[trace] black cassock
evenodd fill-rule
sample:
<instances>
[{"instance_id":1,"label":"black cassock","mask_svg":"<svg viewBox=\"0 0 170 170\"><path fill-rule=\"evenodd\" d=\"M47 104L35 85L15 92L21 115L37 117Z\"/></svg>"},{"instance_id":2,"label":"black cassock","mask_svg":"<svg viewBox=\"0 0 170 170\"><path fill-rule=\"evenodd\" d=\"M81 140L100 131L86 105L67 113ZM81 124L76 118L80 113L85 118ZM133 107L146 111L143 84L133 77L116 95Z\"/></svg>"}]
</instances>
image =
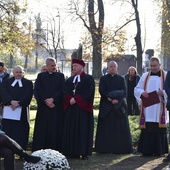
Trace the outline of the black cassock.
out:
<instances>
[{"instance_id":1,"label":"black cassock","mask_svg":"<svg viewBox=\"0 0 170 170\"><path fill-rule=\"evenodd\" d=\"M36 82L37 93L37 97L38 105L34 131L32 149L33 151L41 149L52 149L57 150L61 152L62 137L63 125L63 103L62 101L64 84L65 80L64 78L64 74L56 72L55 72L51 74L48 72L41 72L43 73L39 73ZM53 108L49 108L44 101L48 98L53 98L54 100L55 107Z\"/></svg>"},{"instance_id":2,"label":"black cassock","mask_svg":"<svg viewBox=\"0 0 170 170\"><path fill-rule=\"evenodd\" d=\"M130 153L132 152L132 142L130 132L128 119L127 114L122 115L121 118L114 108L108 113L107 114L104 118L99 115L102 115L101 110L103 109L101 109L103 102L109 103L108 102L107 97L109 92L116 90L122 90L126 91L125 86L124 78L119 75L115 74L117 75L112 76L109 74L106 75L101 77L99 87L99 91L101 96L99 112L97 130L95 144L95 151L101 153L113 153L117 154ZM112 105L111 103L110 101L110 105Z\"/></svg>"},{"instance_id":3,"label":"black cassock","mask_svg":"<svg viewBox=\"0 0 170 170\"><path fill-rule=\"evenodd\" d=\"M64 100L65 118L64 126L63 143L63 153L66 155L90 155L92 154L93 142L93 130L94 124L93 111L93 107L94 93L95 85L93 77L90 75L88 75L83 72L80 76L81 77L81 81L76 83L73 83L73 81L74 77L72 77L68 78L65 84L65 96ZM77 102L73 105L70 105L69 101L73 96ZM75 90L75 96L74 93L74 88Z\"/></svg>"},{"instance_id":4,"label":"black cassock","mask_svg":"<svg viewBox=\"0 0 170 170\"><path fill-rule=\"evenodd\" d=\"M19 85L17 82L14 87L10 85L15 81L14 77L11 78L7 79L2 82L3 89L2 94L2 100L5 106L8 105L10 105L11 101L14 100L19 101L19 103L22 108L20 121L15 120L3 119L2 120L2 130L10 137L16 141L21 145L23 149L27 149L26 148L28 142L29 130L28 115L29 109L29 105L31 101L33 93L33 85L32 81L28 80L29 79L23 78L21 79L22 85L22 87L19 87Z\"/></svg>"}]
</instances>

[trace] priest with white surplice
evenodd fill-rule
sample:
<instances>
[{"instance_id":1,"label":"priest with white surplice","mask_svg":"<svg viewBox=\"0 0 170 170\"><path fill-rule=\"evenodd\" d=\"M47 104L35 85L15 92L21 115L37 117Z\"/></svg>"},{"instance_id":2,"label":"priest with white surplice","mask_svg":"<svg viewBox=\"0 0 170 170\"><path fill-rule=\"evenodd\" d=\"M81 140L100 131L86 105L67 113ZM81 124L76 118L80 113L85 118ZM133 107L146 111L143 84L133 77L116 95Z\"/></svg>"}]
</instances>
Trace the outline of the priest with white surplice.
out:
<instances>
[{"instance_id":1,"label":"priest with white surplice","mask_svg":"<svg viewBox=\"0 0 170 170\"><path fill-rule=\"evenodd\" d=\"M150 71L143 74L137 85L134 90L134 94L141 108L140 110L139 125L140 129L141 127L141 132L138 145L138 152L142 153L143 156L160 156L166 153L168 153L168 145L167 134L166 132L167 128L166 127L169 120L168 114L166 108L166 101L167 97L166 93L164 89L164 82L166 77L166 73L165 71L161 69L160 64L161 66L159 59L153 56L150 60ZM159 98L159 102L146 107L147 106L144 107L142 102L141 97L145 100L149 97L149 93L154 91L158 92L157 93Z\"/></svg>"}]
</instances>

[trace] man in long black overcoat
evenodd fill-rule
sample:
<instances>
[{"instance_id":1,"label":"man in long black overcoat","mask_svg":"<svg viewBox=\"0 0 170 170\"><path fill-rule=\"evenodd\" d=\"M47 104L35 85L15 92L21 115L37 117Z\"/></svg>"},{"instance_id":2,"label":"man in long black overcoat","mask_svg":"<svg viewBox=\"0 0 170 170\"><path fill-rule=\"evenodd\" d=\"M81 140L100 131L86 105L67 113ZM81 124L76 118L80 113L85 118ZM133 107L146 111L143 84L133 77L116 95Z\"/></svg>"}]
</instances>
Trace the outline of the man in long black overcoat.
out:
<instances>
[{"instance_id":1,"label":"man in long black overcoat","mask_svg":"<svg viewBox=\"0 0 170 170\"><path fill-rule=\"evenodd\" d=\"M37 95L38 105L34 131L32 149L33 151L41 149L52 149L57 150L61 152L62 137L63 131L63 103L62 101L64 84L65 80L64 78L64 74L57 72L56 71L56 62L54 58L48 58L46 59L46 62L47 70L48 71L39 73L36 81Z\"/></svg>"}]
</instances>

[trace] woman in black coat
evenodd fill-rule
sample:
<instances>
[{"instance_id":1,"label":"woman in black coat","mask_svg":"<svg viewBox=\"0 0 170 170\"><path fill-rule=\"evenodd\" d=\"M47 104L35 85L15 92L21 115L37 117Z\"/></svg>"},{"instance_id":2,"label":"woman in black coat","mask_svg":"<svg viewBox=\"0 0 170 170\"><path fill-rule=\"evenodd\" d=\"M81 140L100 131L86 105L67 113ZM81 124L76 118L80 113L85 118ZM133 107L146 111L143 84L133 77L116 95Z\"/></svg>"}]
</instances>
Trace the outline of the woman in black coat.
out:
<instances>
[{"instance_id":1,"label":"woman in black coat","mask_svg":"<svg viewBox=\"0 0 170 170\"><path fill-rule=\"evenodd\" d=\"M140 114L139 107L137 103L136 99L134 95L134 89L138 83L138 82L140 78L140 76L139 76L137 71L135 67L131 66L130 68L129 66L128 72L125 76L126 92L127 105L128 109L128 115L138 115Z\"/></svg>"}]
</instances>

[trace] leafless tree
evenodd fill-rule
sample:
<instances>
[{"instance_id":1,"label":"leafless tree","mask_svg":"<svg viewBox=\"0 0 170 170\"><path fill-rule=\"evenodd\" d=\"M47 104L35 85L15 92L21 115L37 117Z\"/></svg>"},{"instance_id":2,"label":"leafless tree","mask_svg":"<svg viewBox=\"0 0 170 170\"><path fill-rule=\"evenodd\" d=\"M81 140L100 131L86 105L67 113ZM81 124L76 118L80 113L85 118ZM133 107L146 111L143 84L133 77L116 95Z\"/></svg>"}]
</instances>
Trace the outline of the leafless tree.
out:
<instances>
[{"instance_id":1,"label":"leafless tree","mask_svg":"<svg viewBox=\"0 0 170 170\"><path fill-rule=\"evenodd\" d=\"M57 60L58 58L58 50L64 49L64 39L63 32L61 28L61 17L58 9L57 13L58 14L54 16L54 15L48 13L47 16L43 16L39 17L39 19L42 25L44 24L42 23L46 23L46 29L43 25L40 29L38 26L38 23L37 25L36 34L40 40L37 41L38 44L36 45L39 45L47 51L49 55Z\"/></svg>"},{"instance_id":2,"label":"leafless tree","mask_svg":"<svg viewBox=\"0 0 170 170\"><path fill-rule=\"evenodd\" d=\"M72 0L70 3L71 8L70 9L71 13L76 14L76 15L83 23L89 32L91 36L92 42L92 58L93 68L92 73L93 77L98 79L99 78L101 77L102 56L102 39L104 23L104 7L103 0L86 0L82 2L84 2L84 6L83 10L80 10L80 1L77 0L77 1ZM88 17L88 22L87 19L87 15Z\"/></svg>"},{"instance_id":3,"label":"leafless tree","mask_svg":"<svg viewBox=\"0 0 170 170\"><path fill-rule=\"evenodd\" d=\"M143 52L142 48L141 35L141 26L139 14L138 7L138 0L131 0L132 5L134 9L135 15L135 19L136 23L137 31L135 38L136 47L137 49L137 65L138 73L141 74L142 74L142 56Z\"/></svg>"},{"instance_id":4,"label":"leafless tree","mask_svg":"<svg viewBox=\"0 0 170 170\"><path fill-rule=\"evenodd\" d=\"M169 69L170 61L170 50L169 46L170 36L170 1L168 0L159 0L157 1L161 3L161 7L162 11L160 18L161 16L161 21L160 21L162 25L161 43L161 53L163 57L164 60L163 65L164 69L167 70Z\"/></svg>"},{"instance_id":5,"label":"leafless tree","mask_svg":"<svg viewBox=\"0 0 170 170\"><path fill-rule=\"evenodd\" d=\"M122 5L131 4L129 5L133 8L134 12L133 13L129 15L129 19L121 26L120 26L116 32L120 30L132 22L136 21L136 36L134 37L136 48L137 62L137 66L138 72L141 76L142 72L142 57L143 51L142 47L141 34L141 26L139 14L138 7L138 0L120 0L118 1L122 3ZM116 2L117 1L113 0L112 2Z\"/></svg>"}]
</instances>

